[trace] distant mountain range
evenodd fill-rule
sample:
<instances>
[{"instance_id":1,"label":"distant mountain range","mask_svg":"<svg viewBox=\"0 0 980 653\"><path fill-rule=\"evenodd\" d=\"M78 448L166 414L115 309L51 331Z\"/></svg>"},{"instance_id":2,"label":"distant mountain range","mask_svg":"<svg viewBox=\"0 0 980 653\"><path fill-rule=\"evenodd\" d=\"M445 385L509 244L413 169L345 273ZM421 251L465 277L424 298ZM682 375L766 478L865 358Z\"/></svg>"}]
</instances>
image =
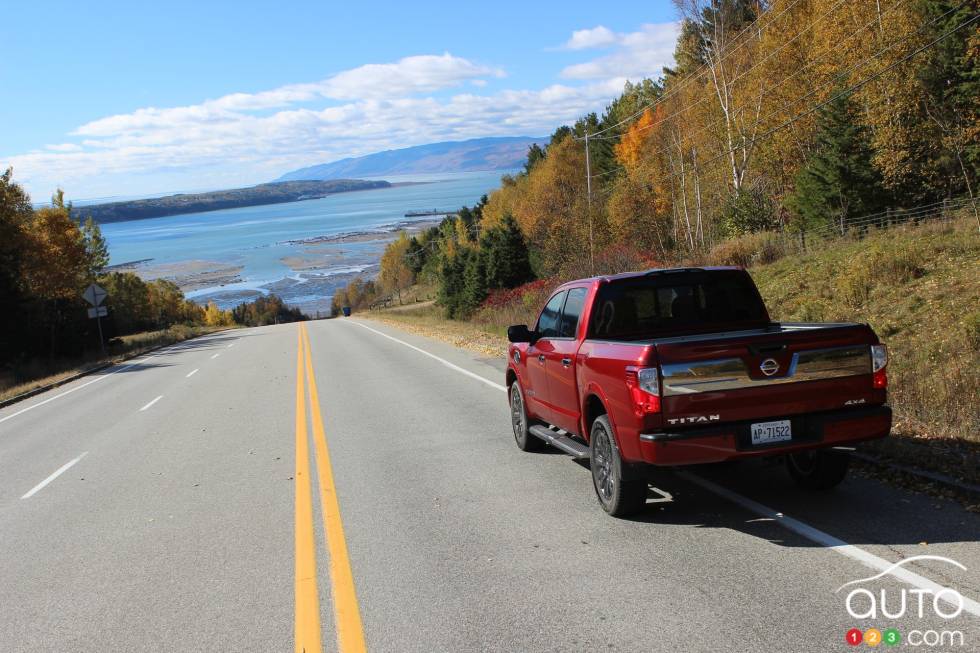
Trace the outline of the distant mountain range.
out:
<instances>
[{"instance_id":1,"label":"distant mountain range","mask_svg":"<svg viewBox=\"0 0 980 653\"><path fill-rule=\"evenodd\" d=\"M359 190L387 188L393 185L386 181L372 181L353 179L335 179L327 181L295 181L266 183L251 187L192 194L179 194L162 197L79 206L73 208L73 217L82 218L90 216L99 223L105 223L135 220L240 207L273 204L320 198L331 194Z\"/></svg>"},{"instance_id":2,"label":"distant mountain range","mask_svg":"<svg viewBox=\"0 0 980 653\"><path fill-rule=\"evenodd\" d=\"M441 142L387 151L306 167L286 173L275 181L316 180L336 179L347 177L373 177L391 175L497 170L519 168L525 163L528 149L532 143L544 144L549 139L532 137L489 137L462 141Z\"/></svg>"}]
</instances>

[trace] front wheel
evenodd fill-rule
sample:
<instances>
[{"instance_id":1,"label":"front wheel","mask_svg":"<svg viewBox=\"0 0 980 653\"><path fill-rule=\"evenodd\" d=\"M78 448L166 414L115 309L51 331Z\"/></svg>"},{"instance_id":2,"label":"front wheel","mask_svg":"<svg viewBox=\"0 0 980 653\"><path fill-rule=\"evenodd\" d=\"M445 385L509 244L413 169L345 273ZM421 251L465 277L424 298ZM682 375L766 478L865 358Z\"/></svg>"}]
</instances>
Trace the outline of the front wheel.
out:
<instances>
[{"instance_id":1,"label":"front wheel","mask_svg":"<svg viewBox=\"0 0 980 653\"><path fill-rule=\"evenodd\" d=\"M523 451L529 452L541 450L544 444L542 440L529 433L529 421L519 382L515 380L511 385L510 400L513 433L518 447Z\"/></svg>"},{"instance_id":2,"label":"front wheel","mask_svg":"<svg viewBox=\"0 0 980 653\"><path fill-rule=\"evenodd\" d=\"M841 483L846 476L850 461L850 456L848 452L838 451L819 450L815 451L807 451L788 455L786 459L787 468L791 476L798 485L809 490L824 490L832 488Z\"/></svg>"},{"instance_id":3,"label":"front wheel","mask_svg":"<svg viewBox=\"0 0 980 653\"><path fill-rule=\"evenodd\" d=\"M645 505L647 493L647 485L645 481L625 480L623 473L623 463L614 437L612 428L607 416L603 415L596 419L592 426L590 438L590 465L594 487L599 503L606 512L615 517L624 517L640 511Z\"/></svg>"}]
</instances>

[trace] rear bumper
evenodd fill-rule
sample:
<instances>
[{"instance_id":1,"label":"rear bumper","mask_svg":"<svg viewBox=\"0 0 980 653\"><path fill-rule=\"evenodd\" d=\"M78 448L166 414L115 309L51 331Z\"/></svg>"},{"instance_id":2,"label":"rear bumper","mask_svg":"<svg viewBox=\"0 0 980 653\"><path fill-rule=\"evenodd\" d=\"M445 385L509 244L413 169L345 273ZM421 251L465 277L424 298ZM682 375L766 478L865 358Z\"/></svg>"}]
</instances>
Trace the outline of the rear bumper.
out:
<instances>
[{"instance_id":1,"label":"rear bumper","mask_svg":"<svg viewBox=\"0 0 980 653\"><path fill-rule=\"evenodd\" d=\"M849 445L863 441L885 437L891 432L892 409L885 405L826 412L734 422L703 428L660 431L640 434L640 451L644 462L656 465L680 465L710 463L742 458L784 454L809 449ZM787 418L792 424L793 440L765 445L751 445L750 424Z\"/></svg>"}]
</instances>

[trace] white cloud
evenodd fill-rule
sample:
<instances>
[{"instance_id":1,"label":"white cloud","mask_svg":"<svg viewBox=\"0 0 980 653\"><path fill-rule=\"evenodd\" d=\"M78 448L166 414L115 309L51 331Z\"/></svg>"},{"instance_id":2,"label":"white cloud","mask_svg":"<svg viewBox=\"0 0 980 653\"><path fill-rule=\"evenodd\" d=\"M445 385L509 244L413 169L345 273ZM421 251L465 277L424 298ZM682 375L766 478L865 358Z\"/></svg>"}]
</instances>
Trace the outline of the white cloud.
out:
<instances>
[{"instance_id":1,"label":"white cloud","mask_svg":"<svg viewBox=\"0 0 980 653\"><path fill-rule=\"evenodd\" d=\"M594 28L578 30L574 31L570 39L564 44L564 48L574 50L604 47L614 44L618 41L617 35L611 30L601 25Z\"/></svg>"},{"instance_id":2,"label":"white cloud","mask_svg":"<svg viewBox=\"0 0 980 653\"><path fill-rule=\"evenodd\" d=\"M13 164L17 178L37 196L46 196L56 185L66 188L73 197L142 193L169 188L217 188L269 180L293 168L381 150L439 141L499 135L544 135L590 111L597 110L622 90L623 78L575 86L557 84L538 90L506 90L480 95L478 90L439 97L414 93L417 88L438 89L486 69L461 65L457 76L444 71L422 75L418 66L409 66L419 83L395 82L390 68L367 69L363 77L345 76L328 80L331 89L367 88L362 97L323 108L289 106L308 96L296 90L305 84L250 95L234 94L193 106L170 108L147 108L94 121L76 129L76 134L85 136L81 146L49 148L7 158L0 157L0 167ZM380 85L398 85L402 95L377 96L369 79ZM275 102L284 105L279 111L263 110ZM133 183L154 184L135 189ZM322 95L322 82L315 93Z\"/></svg>"},{"instance_id":3,"label":"white cloud","mask_svg":"<svg viewBox=\"0 0 980 653\"><path fill-rule=\"evenodd\" d=\"M239 112L257 111L287 107L299 103L325 99L349 100L410 95L431 92L487 77L503 77L503 71L475 64L465 59L446 54L440 55L425 55L406 57L391 64L369 64L339 73L320 82L288 85L271 90L252 94L242 93L231 94L193 106L158 109L153 107L140 109L132 113L111 116L87 123L75 130L74 135L101 137L141 130L161 128L188 121L213 124L236 120Z\"/></svg>"},{"instance_id":4,"label":"white cloud","mask_svg":"<svg viewBox=\"0 0 980 653\"><path fill-rule=\"evenodd\" d=\"M60 144L50 144L45 146L47 150L57 152L69 152L78 151L82 149L79 145L72 143L64 143Z\"/></svg>"},{"instance_id":5,"label":"white cloud","mask_svg":"<svg viewBox=\"0 0 980 653\"><path fill-rule=\"evenodd\" d=\"M265 181L302 166L394 148L440 141L500 135L546 135L588 112L599 110L620 92L627 78L655 73L670 59L676 25L646 25L638 32L617 35L602 26L574 33L567 46L578 50L610 42L612 49L601 58L564 69L564 77L588 81L554 85L534 90L488 90L487 80L506 76L502 70L448 54L411 56L391 63L369 64L338 73L318 82L292 84L256 93L236 93L182 107L146 107L126 114L112 115L83 124L72 132L76 141L57 144L14 156L0 158L0 169L13 164L17 179L36 196L45 197L57 186L65 188L71 197L128 195L177 189L219 188ZM648 64L623 62L636 55L649 63L649 72L637 73Z\"/></svg>"},{"instance_id":6,"label":"white cloud","mask_svg":"<svg viewBox=\"0 0 980 653\"><path fill-rule=\"evenodd\" d=\"M575 31L565 46L572 49L583 49L593 47L613 47L613 51L607 55L582 63L571 65L562 70L561 76L567 79L592 80L622 77L636 81L645 77L658 77L664 67L673 63L673 53L680 27L678 22L654 24L644 24L637 32L623 33L614 33L601 26L588 30Z\"/></svg>"}]
</instances>

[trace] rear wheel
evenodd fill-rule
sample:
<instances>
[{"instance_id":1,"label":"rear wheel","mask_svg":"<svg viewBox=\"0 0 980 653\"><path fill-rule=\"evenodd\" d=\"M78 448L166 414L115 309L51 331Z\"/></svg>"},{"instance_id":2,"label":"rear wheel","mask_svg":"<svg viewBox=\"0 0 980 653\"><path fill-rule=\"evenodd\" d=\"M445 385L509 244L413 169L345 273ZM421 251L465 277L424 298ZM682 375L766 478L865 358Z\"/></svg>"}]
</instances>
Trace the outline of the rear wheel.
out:
<instances>
[{"instance_id":1,"label":"rear wheel","mask_svg":"<svg viewBox=\"0 0 980 653\"><path fill-rule=\"evenodd\" d=\"M515 380L511 385L510 394L510 401L513 433L518 447L523 451L537 451L543 448L544 442L529 432L529 421L524 402L523 395L519 382Z\"/></svg>"},{"instance_id":2,"label":"rear wheel","mask_svg":"<svg viewBox=\"0 0 980 653\"><path fill-rule=\"evenodd\" d=\"M645 505L647 493L646 481L624 480L622 459L615 441L612 428L607 416L603 415L596 419L592 426L590 440L590 465L594 487L599 503L606 512L615 517L628 516L641 510Z\"/></svg>"},{"instance_id":3,"label":"rear wheel","mask_svg":"<svg viewBox=\"0 0 980 653\"><path fill-rule=\"evenodd\" d=\"M846 476L850 461L849 452L825 450L807 451L788 455L786 459L787 468L794 481L803 488L811 490L825 490L836 486L842 482Z\"/></svg>"}]
</instances>

